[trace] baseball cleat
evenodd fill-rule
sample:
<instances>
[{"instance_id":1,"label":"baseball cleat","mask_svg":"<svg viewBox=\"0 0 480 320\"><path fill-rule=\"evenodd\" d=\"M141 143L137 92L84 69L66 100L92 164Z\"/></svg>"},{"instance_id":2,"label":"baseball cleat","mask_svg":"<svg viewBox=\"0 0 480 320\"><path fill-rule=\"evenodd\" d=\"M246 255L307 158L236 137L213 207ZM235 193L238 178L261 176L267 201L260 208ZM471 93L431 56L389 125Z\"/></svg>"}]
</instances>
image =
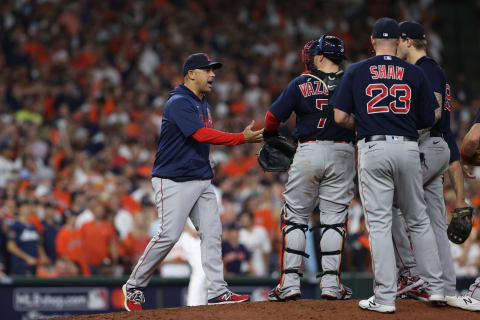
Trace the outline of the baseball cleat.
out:
<instances>
[{"instance_id":1,"label":"baseball cleat","mask_svg":"<svg viewBox=\"0 0 480 320\"><path fill-rule=\"evenodd\" d=\"M122 291L124 295L124 306L127 311L135 311L142 310L142 305L145 301L144 295L142 290L134 288L132 289L128 289L127 291L126 285L125 283L122 287Z\"/></svg>"},{"instance_id":2,"label":"baseball cleat","mask_svg":"<svg viewBox=\"0 0 480 320\"><path fill-rule=\"evenodd\" d=\"M277 286L271 290L270 291L268 295L268 300L274 302L281 302L293 300L297 300L301 295L301 294L300 290L294 289L283 291Z\"/></svg>"},{"instance_id":3,"label":"baseball cleat","mask_svg":"<svg viewBox=\"0 0 480 320\"><path fill-rule=\"evenodd\" d=\"M416 287L406 292L407 297L426 302L429 302L430 296L426 290L426 281L425 284L418 287Z\"/></svg>"},{"instance_id":4,"label":"baseball cleat","mask_svg":"<svg viewBox=\"0 0 480 320\"><path fill-rule=\"evenodd\" d=\"M220 295L214 298L208 300L208 305L232 304L235 303L247 302L250 301L250 296L246 295L242 295L236 294L228 290L227 291Z\"/></svg>"},{"instance_id":5,"label":"baseball cleat","mask_svg":"<svg viewBox=\"0 0 480 320\"><path fill-rule=\"evenodd\" d=\"M404 294L411 290L412 290L421 286L425 283L425 281L417 276L412 277L408 276L400 276L397 285L397 296L403 295Z\"/></svg>"},{"instance_id":6,"label":"baseball cleat","mask_svg":"<svg viewBox=\"0 0 480 320\"><path fill-rule=\"evenodd\" d=\"M441 294L431 294L429 297L428 301L434 305L437 306L445 306L446 304L446 300L445 295Z\"/></svg>"},{"instance_id":7,"label":"baseball cleat","mask_svg":"<svg viewBox=\"0 0 480 320\"><path fill-rule=\"evenodd\" d=\"M478 300L468 295L464 295L462 296L447 296L446 299L446 304L450 306L459 308L470 311L480 311L480 300Z\"/></svg>"},{"instance_id":8,"label":"baseball cleat","mask_svg":"<svg viewBox=\"0 0 480 320\"><path fill-rule=\"evenodd\" d=\"M379 312L382 313L394 313L395 311L395 306L393 306L383 305L375 302L375 300L374 295L367 300L362 300L359 302L359 306L361 309Z\"/></svg>"},{"instance_id":9,"label":"baseball cleat","mask_svg":"<svg viewBox=\"0 0 480 320\"><path fill-rule=\"evenodd\" d=\"M350 299L352 295L352 291L351 289L347 287L342 285L343 288L339 291L336 291L322 290L321 298L323 299L330 300L348 300Z\"/></svg>"}]
</instances>

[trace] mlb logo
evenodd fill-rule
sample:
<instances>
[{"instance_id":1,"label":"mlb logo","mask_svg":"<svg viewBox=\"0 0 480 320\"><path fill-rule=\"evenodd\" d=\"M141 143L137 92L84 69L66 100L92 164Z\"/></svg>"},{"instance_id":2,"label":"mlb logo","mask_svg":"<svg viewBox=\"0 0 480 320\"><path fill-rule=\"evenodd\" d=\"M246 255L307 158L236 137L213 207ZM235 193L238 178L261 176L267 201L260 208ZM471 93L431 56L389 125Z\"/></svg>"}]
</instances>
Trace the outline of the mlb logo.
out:
<instances>
[{"instance_id":1,"label":"mlb logo","mask_svg":"<svg viewBox=\"0 0 480 320\"><path fill-rule=\"evenodd\" d=\"M400 141L400 137L398 136L391 136L393 142L394 141Z\"/></svg>"},{"instance_id":2,"label":"mlb logo","mask_svg":"<svg viewBox=\"0 0 480 320\"><path fill-rule=\"evenodd\" d=\"M384 56L384 60L390 60L388 61L392 60L392 57L391 56Z\"/></svg>"},{"instance_id":3,"label":"mlb logo","mask_svg":"<svg viewBox=\"0 0 480 320\"><path fill-rule=\"evenodd\" d=\"M390 35L387 33L383 33L384 38L385 37L388 37Z\"/></svg>"}]
</instances>

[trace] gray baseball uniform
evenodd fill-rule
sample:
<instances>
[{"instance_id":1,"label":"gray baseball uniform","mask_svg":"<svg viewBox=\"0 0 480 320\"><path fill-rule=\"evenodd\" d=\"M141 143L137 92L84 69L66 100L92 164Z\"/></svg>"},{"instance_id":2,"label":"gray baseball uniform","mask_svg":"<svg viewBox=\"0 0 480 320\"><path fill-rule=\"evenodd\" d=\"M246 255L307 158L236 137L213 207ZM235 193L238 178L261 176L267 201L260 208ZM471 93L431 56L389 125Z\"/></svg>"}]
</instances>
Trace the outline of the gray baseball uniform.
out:
<instances>
[{"instance_id":1,"label":"gray baseball uniform","mask_svg":"<svg viewBox=\"0 0 480 320\"><path fill-rule=\"evenodd\" d=\"M362 141L358 142L359 154L359 187L367 224L375 274L375 281L384 285L378 285L375 292L377 301L381 304L393 305L396 294L396 278L394 250L389 226L392 222L392 203L394 196L397 204L404 214L414 245L414 255L418 263L417 268L419 272L430 285L429 291L436 294L443 294L443 285L440 279L441 272L437 248L431 245L435 240L426 212L421 180L421 171L418 146L416 141L403 141L403 137L398 138L391 138L387 141L366 142Z\"/></svg>"},{"instance_id":2,"label":"gray baseball uniform","mask_svg":"<svg viewBox=\"0 0 480 320\"><path fill-rule=\"evenodd\" d=\"M442 267L442 277L445 287L445 294L449 296L455 295L456 279L450 247L450 245L447 235L446 212L443 194L443 176L449 165L450 152L447 143L440 137L431 137L428 131L420 137L419 144L419 149L424 155L424 160L422 164L424 195L427 207L426 212L429 217L436 240L440 260ZM404 273L413 268L412 273L416 276L415 261L409 240L406 234L406 230L400 216L394 213L393 216L392 231L394 242L396 246L396 255L397 266L400 274Z\"/></svg>"},{"instance_id":3,"label":"gray baseball uniform","mask_svg":"<svg viewBox=\"0 0 480 320\"><path fill-rule=\"evenodd\" d=\"M392 208L394 200L404 214L411 236L418 270L429 283L428 292L436 298L441 299L444 294L443 284L440 278L441 268L434 235L427 215L422 185L422 175L417 137L417 129L432 126L434 121L434 108L436 101L424 73L418 68L394 56L388 55L376 55L376 56L351 65L346 72L330 103L338 110L338 120L347 126L351 125L351 118L353 113L359 138L358 146L359 158L359 188L368 230L374 276L374 296L372 300L361 300L360 308L366 303L366 309L373 302L385 306L394 306L397 288L396 283L397 274L392 236ZM393 20L379 20L379 30L384 26L394 29L397 25ZM394 30L377 32L376 37L396 38Z\"/></svg>"},{"instance_id":4,"label":"gray baseball uniform","mask_svg":"<svg viewBox=\"0 0 480 320\"><path fill-rule=\"evenodd\" d=\"M223 277L223 264L221 250L221 238L222 228L215 194L210 180L200 180L180 182L154 177L152 183L155 193L155 198L160 224L157 235L152 238L131 274L127 284L127 288L142 288L147 286L157 267L181 236L188 216L198 231L201 241L201 252L202 264L208 283L208 298L210 299L223 293L228 289Z\"/></svg>"},{"instance_id":5,"label":"gray baseball uniform","mask_svg":"<svg viewBox=\"0 0 480 320\"><path fill-rule=\"evenodd\" d=\"M419 142L420 150L424 155L424 160L422 164L423 182L427 207L427 213L430 219L435 236L443 271L442 278L444 282L446 295L451 296L455 294L456 280L450 248L450 244L446 231L447 227L445 205L443 197L443 176L449 165L449 161L455 160L454 152L458 153L456 143L450 128L450 87L440 66L431 58L424 55L415 62L425 73L433 91L442 100L438 102L442 109L442 115L439 121L426 133L421 136ZM399 227L400 223L396 222L398 215L394 215L396 219L392 227L395 241L398 249L397 262L401 269L405 268L401 262L402 258L410 267L415 262L408 242L404 233L405 228ZM401 23L407 33L413 30L407 27L423 30L421 25L410 22ZM449 149L449 140L452 150Z\"/></svg>"},{"instance_id":6,"label":"gray baseball uniform","mask_svg":"<svg viewBox=\"0 0 480 320\"><path fill-rule=\"evenodd\" d=\"M346 223L347 211L348 206L353 197L353 178L355 174L354 159L355 150L351 143L336 143L332 141L316 141L299 144L290 171L284 194L286 203L283 219L287 224L284 228L287 232L284 236L284 244L287 248L282 260L282 270L299 270L303 256L288 251L289 249L304 252L306 244L304 232L299 229L293 229L289 232L290 227L288 223L294 223L300 225L306 225L318 199L320 199L320 221L322 225L334 225ZM345 230L342 226L337 228L322 228L321 251L334 253L322 257L322 270L339 271ZM322 294L337 296L342 289L338 274L326 273L321 280ZM281 289L287 291L294 290L300 290L300 281L298 273L284 273L280 282Z\"/></svg>"},{"instance_id":7,"label":"gray baseball uniform","mask_svg":"<svg viewBox=\"0 0 480 320\"><path fill-rule=\"evenodd\" d=\"M320 70L314 64L314 56L321 55L334 64L346 58L343 40L334 36L325 35L318 39L307 43L302 51L302 59L306 67L306 72L292 80L270 108L266 116L265 129L275 127L266 120L272 118L285 122L294 111L296 115L296 125L293 136L299 143L290 171L284 194L285 202L281 215L282 225L282 240L281 279L279 284L269 292L269 301L281 301L295 299L300 295L300 269L303 256L309 258L305 252L307 224L317 202L320 198L320 217L322 238L320 242L321 254L321 277L322 297L328 299L349 299L352 294L351 290L340 283L340 266L346 227L347 208L353 196L354 158L353 131L342 128L334 122L332 109L328 101L344 71L328 73Z\"/></svg>"},{"instance_id":8,"label":"gray baseball uniform","mask_svg":"<svg viewBox=\"0 0 480 320\"><path fill-rule=\"evenodd\" d=\"M469 291L469 295L477 300L480 300L480 277L477 277L474 283L470 286Z\"/></svg>"}]
</instances>

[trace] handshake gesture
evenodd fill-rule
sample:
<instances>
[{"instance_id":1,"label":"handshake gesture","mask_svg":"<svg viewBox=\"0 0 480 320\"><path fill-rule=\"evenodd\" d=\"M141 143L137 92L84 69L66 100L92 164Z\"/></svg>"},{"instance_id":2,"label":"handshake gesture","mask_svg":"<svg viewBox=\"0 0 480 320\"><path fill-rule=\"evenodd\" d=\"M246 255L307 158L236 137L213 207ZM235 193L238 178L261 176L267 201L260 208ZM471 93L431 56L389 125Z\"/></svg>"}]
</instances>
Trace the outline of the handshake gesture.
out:
<instances>
[{"instance_id":1,"label":"handshake gesture","mask_svg":"<svg viewBox=\"0 0 480 320\"><path fill-rule=\"evenodd\" d=\"M255 120L251 120L253 121L245 128L243 132L244 138L245 143L258 143L263 141L263 133L264 129L259 130L257 131L253 131L252 128L254 124Z\"/></svg>"}]
</instances>

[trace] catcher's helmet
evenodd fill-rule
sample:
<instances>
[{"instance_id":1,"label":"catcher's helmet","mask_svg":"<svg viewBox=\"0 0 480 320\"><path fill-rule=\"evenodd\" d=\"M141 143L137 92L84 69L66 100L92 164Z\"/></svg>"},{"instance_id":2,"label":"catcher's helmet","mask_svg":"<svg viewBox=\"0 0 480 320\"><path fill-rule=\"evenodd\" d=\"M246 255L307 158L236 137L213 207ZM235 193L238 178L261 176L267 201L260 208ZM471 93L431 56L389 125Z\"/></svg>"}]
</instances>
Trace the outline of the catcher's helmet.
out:
<instances>
[{"instance_id":1,"label":"catcher's helmet","mask_svg":"<svg viewBox=\"0 0 480 320\"><path fill-rule=\"evenodd\" d=\"M330 35L324 35L317 40L312 40L306 43L302 51L302 61L304 64L306 70L314 70L313 60L313 56L321 54L330 59L336 61L340 61L346 59L344 42L338 37Z\"/></svg>"}]
</instances>

